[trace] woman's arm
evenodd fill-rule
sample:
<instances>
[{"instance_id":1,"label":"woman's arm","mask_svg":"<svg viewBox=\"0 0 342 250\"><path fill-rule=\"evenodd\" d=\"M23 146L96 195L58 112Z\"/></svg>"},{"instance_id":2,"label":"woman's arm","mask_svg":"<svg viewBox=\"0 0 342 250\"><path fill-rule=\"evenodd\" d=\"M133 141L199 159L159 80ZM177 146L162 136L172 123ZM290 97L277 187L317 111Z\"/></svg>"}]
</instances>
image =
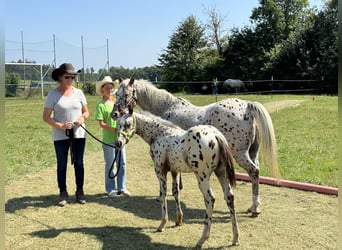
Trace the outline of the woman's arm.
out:
<instances>
[{"instance_id":1,"label":"woman's arm","mask_svg":"<svg viewBox=\"0 0 342 250\"><path fill-rule=\"evenodd\" d=\"M53 110L48 108L44 108L43 115L43 120L49 124L51 126L60 129L64 130L65 129L71 129L73 125L72 122L68 122L64 123L56 122L51 116Z\"/></svg>"},{"instance_id":2,"label":"woman's arm","mask_svg":"<svg viewBox=\"0 0 342 250\"><path fill-rule=\"evenodd\" d=\"M83 105L82 108L82 114L75 122L76 125L79 125L85 122L87 118L88 120L89 116L89 112L87 106L88 105Z\"/></svg>"}]
</instances>

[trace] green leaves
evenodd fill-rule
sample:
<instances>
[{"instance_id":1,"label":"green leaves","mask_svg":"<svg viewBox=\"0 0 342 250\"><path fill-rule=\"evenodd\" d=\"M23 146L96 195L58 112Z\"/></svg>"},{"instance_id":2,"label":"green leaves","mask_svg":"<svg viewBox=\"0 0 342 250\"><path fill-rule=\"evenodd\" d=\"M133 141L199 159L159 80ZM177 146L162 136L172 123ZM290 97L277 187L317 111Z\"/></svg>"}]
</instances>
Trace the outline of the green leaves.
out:
<instances>
[{"instance_id":1,"label":"green leaves","mask_svg":"<svg viewBox=\"0 0 342 250\"><path fill-rule=\"evenodd\" d=\"M204 29L198 22L194 16L190 16L182 22L181 22L176 31L171 36L168 46L160 56L159 60L163 71L164 80L192 81L202 67L201 51L206 47L207 43L204 37Z\"/></svg>"}]
</instances>

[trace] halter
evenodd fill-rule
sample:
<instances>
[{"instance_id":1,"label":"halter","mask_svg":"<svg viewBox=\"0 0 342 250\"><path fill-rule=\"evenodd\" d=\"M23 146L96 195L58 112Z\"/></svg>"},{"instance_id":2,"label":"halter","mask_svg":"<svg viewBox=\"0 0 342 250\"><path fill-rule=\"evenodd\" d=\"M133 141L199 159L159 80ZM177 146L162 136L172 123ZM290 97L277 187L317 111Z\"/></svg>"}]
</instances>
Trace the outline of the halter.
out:
<instances>
[{"instance_id":1,"label":"halter","mask_svg":"<svg viewBox=\"0 0 342 250\"><path fill-rule=\"evenodd\" d=\"M136 119L135 115L132 115L133 120L133 124L132 129L128 132L122 131L124 130L119 131L119 135L120 134L125 138L126 142L126 145L129 141L134 135L136 131Z\"/></svg>"},{"instance_id":2,"label":"halter","mask_svg":"<svg viewBox=\"0 0 342 250\"><path fill-rule=\"evenodd\" d=\"M125 105L126 107L132 104L132 106L136 106L135 105L137 101L137 97L134 95L136 94L135 91L136 91L133 87L133 91L132 95L129 100L125 100Z\"/></svg>"}]
</instances>

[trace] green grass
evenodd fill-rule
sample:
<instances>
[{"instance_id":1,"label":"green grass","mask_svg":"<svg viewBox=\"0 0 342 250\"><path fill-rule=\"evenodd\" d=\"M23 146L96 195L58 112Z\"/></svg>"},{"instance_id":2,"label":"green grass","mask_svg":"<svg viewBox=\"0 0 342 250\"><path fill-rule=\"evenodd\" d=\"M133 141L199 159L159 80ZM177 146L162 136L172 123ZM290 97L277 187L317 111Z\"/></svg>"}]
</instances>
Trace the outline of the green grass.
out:
<instances>
[{"instance_id":1,"label":"green grass","mask_svg":"<svg viewBox=\"0 0 342 250\"><path fill-rule=\"evenodd\" d=\"M295 107L285 109L280 112L272 113L272 118L274 123L278 146L279 154L280 169L282 174L286 179L338 187L338 183L337 144L338 143L337 134L338 127L337 106L337 97L316 97L315 101L309 100Z\"/></svg>"},{"instance_id":2,"label":"green grass","mask_svg":"<svg viewBox=\"0 0 342 250\"><path fill-rule=\"evenodd\" d=\"M288 99L305 100L300 105L281 110L271 114L274 124L278 147L280 171L283 179L307 182L338 187L337 146L337 132L338 128L337 115L337 97L319 96L313 101L311 96L303 95L249 95L247 96L236 96L243 99L265 103ZM38 98L24 99L5 99L5 145L6 183L10 182L23 176L55 165L55 158L51 135L51 128L42 120L43 100ZM94 118L96 105L99 100L99 96L88 96L87 99L90 112L90 118L87 122L87 127L96 137L101 138L101 130ZM205 105L216 101L215 96L209 95L194 95L176 94L187 99L196 105ZM86 152L99 152L103 149L99 143L89 137L86 147ZM266 166L261 165L261 175L269 176ZM217 101L232 96L218 95ZM147 154L145 159L138 160L151 161ZM237 167L238 171L243 172L245 171Z\"/></svg>"}]
</instances>

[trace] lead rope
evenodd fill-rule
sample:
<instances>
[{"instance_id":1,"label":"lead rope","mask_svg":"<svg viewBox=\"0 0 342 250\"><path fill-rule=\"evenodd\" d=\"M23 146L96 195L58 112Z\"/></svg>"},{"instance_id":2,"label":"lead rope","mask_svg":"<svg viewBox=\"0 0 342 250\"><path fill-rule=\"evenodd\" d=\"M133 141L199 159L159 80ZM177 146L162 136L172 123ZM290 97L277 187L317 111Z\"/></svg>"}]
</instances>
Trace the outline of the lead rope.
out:
<instances>
[{"instance_id":1,"label":"lead rope","mask_svg":"<svg viewBox=\"0 0 342 250\"><path fill-rule=\"evenodd\" d=\"M110 179L114 179L118 174L121 166L121 150L115 149L115 156L112 164L111 167L108 172L108 176ZM116 173L112 176L111 174L115 171L113 171L114 167L114 164L118 155L119 155L119 162L117 164L117 169Z\"/></svg>"},{"instance_id":2,"label":"lead rope","mask_svg":"<svg viewBox=\"0 0 342 250\"><path fill-rule=\"evenodd\" d=\"M75 150L74 141L74 132L72 127L71 129L67 129L65 130L65 134L68 138L69 137L70 150L71 164L72 166L74 163L74 154Z\"/></svg>"},{"instance_id":3,"label":"lead rope","mask_svg":"<svg viewBox=\"0 0 342 250\"><path fill-rule=\"evenodd\" d=\"M116 149L115 146L112 145L104 142L97 138L81 124L79 126L84 129L87 133L88 134L97 141L104 145L114 148L115 148L115 156L113 160L113 163L111 164L111 168L109 169L108 176L110 179L114 179L117 176L120 169L121 163L121 150ZM113 172L115 162L118 155L118 154L120 155L119 158L119 165L117 166L117 170L115 174L112 177L111 173Z\"/></svg>"}]
</instances>

